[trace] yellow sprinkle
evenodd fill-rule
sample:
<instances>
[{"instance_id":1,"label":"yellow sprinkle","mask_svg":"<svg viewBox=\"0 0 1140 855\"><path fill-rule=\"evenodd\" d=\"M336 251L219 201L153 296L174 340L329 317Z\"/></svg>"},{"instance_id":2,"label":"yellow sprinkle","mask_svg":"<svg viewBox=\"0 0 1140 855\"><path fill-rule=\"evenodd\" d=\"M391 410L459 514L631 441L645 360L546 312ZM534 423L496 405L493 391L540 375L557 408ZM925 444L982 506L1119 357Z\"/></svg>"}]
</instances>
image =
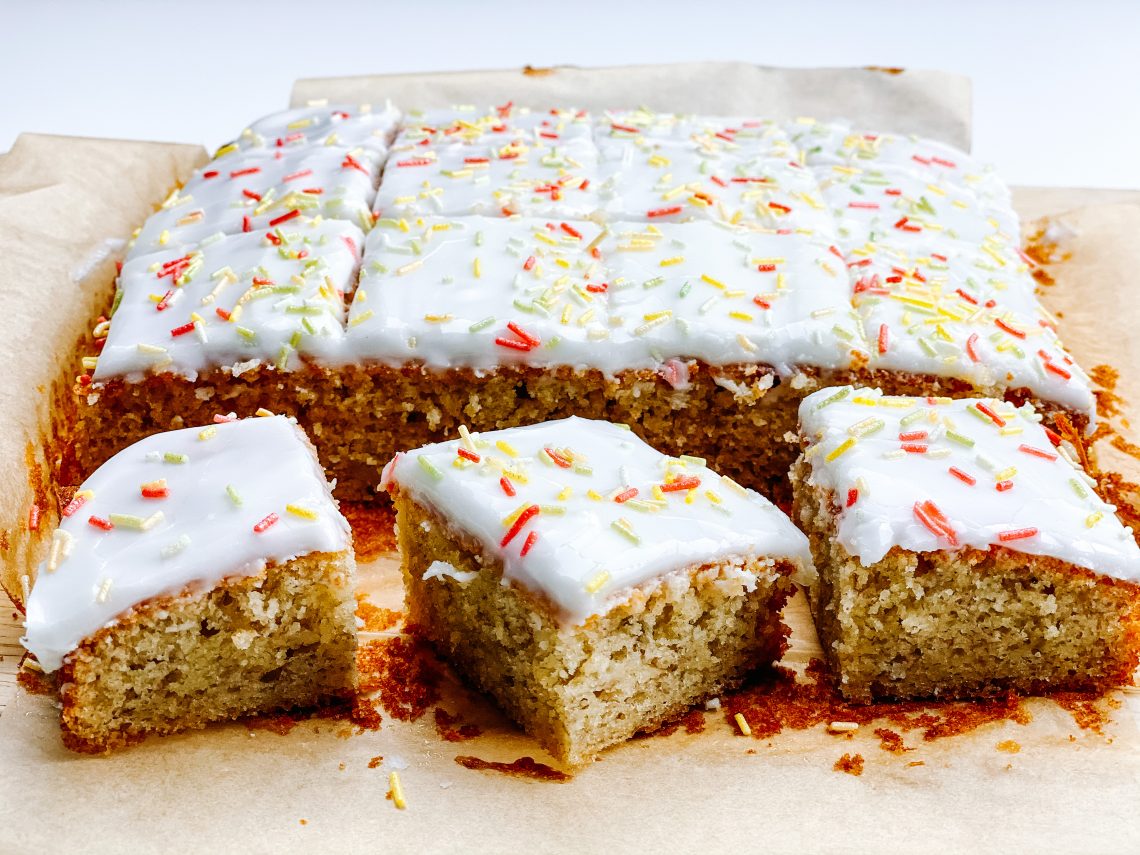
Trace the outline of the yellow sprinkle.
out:
<instances>
[{"instance_id":1,"label":"yellow sprinkle","mask_svg":"<svg viewBox=\"0 0 1140 855\"><path fill-rule=\"evenodd\" d=\"M567 500L571 497L573 492L571 487L566 486L559 492L557 496L558 500L563 501Z\"/></svg>"},{"instance_id":2,"label":"yellow sprinkle","mask_svg":"<svg viewBox=\"0 0 1140 855\"><path fill-rule=\"evenodd\" d=\"M828 462L832 462L852 448L856 443L855 438L849 438L841 444L826 456L825 460Z\"/></svg>"},{"instance_id":3,"label":"yellow sprinkle","mask_svg":"<svg viewBox=\"0 0 1140 855\"><path fill-rule=\"evenodd\" d=\"M713 286L719 289L723 290L727 287L722 282L706 274L702 274L700 278L704 282Z\"/></svg>"},{"instance_id":4,"label":"yellow sprinkle","mask_svg":"<svg viewBox=\"0 0 1140 855\"><path fill-rule=\"evenodd\" d=\"M750 314L739 311L731 311L728 316L732 318L743 321L753 321L754 317Z\"/></svg>"},{"instance_id":5,"label":"yellow sprinkle","mask_svg":"<svg viewBox=\"0 0 1140 855\"><path fill-rule=\"evenodd\" d=\"M465 449L474 453L476 451L476 447L472 435L466 425L460 425L458 431L461 439L461 443Z\"/></svg>"},{"instance_id":6,"label":"yellow sprinkle","mask_svg":"<svg viewBox=\"0 0 1140 855\"><path fill-rule=\"evenodd\" d=\"M675 256L668 258L662 259L658 265L662 267L672 266L684 262L684 256Z\"/></svg>"},{"instance_id":7,"label":"yellow sprinkle","mask_svg":"<svg viewBox=\"0 0 1140 855\"><path fill-rule=\"evenodd\" d=\"M397 268L396 273L398 276L402 276L415 270L422 266L423 262L423 259L418 259L416 260Z\"/></svg>"},{"instance_id":8,"label":"yellow sprinkle","mask_svg":"<svg viewBox=\"0 0 1140 855\"><path fill-rule=\"evenodd\" d=\"M1013 478L1017 473L1016 467L1011 466L1002 470L995 474L995 480L1000 482Z\"/></svg>"},{"instance_id":9,"label":"yellow sprinkle","mask_svg":"<svg viewBox=\"0 0 1140 855\"><path fill-rule=\"evenodd\" d=\"M607 571L601 571L590 580L585 587L586 592L591 594L595 593L603 587L610 578L610 573Z\"/></svg>"},{"instance_id":10,"label":"yellow sprinkle","mask_svg":"<svg viewBox=\"0 0 1140 855\"><path fill-rule=\"evenodd\" d=\"M1105 515L1101 512L1097 511L1088 515L1085 521L1086 527L1091 528L1095 526Z\"/></svg>"},{"instance_id":11,"label":"yellow sprinkle","mask_svg":"<svg viewBox=\"0 0 1140 855\"><path fill-rule=\"evenodd\" d=\"M481 258L475 257L473 264L473 273L476 278L481 278L482 272Z\"/></svg>"},{"instance_id":12,"label":"yellow sprinkle","mask_svg":"<svg viewBox=\"0 0 1140 855\"><path fill-rule=\"evenodd\" d=\"M1016 425L1008 425L999 429L999 434L1004 436L1015 435L1023 433L1023 427Z\"/></svg>"},{"instance_id":13,"label":"yellow sprinkle","mask_svg":"<svg viewBox=\"0 0 1140 855\"><path fill-rule=\"evenodd\" d=\"M211 425L201 430L198 434L199 440L203 441L211 439L215 437L217 433L217 427Z\"/></svg>"},{"instance_id":14,"label":"yellow sprinkle","mask_svg":"<svg viewBox=\"0 0 1140 855\"><path fill-rule=\"evenodd\" d=\"M453 319L453 315L449 314L440 315L428 314L424 316L425 322L432 323L445 323Z\"/></svg>"},{"instance_id":15,"label":"yellow sprinkle","mask_svg":"<svg viewBox=\"0 0 1140 855\"><path fill-rule=\"evenodd\" d=\"M741 733L746 736L751 736L751 729L746 719L742 713L736 713L734 719Z\"/></svg>"},{"instance_id":16,"label":"yellow sprinkle","mask_svg":"<svg viewBox=\"0 0 1140 855\"><path fill-rule=\"evenodd\" d=\"M369 309L364 312L360 313L350 320L349 325L350 327L354 327L364 322L373 317L374 313L373 309Z\"/></svg>"},{"instance_id":17,"label":"yellow sprinkle","mask_svg":"<svg viewBox=\"0 0 1140 855\"><path fill-rule=\"evenodd\" d=\"M519 455L516 449L504 440L499 440L495 442L498 449L512 458L515 458Z\"/></svg>"},{"instance_id":18,"label":"yellow sprinkle","mask_svg":"<svg viewBox=\"0 0 1140 855\"><path fill-rule=\"evenodd\" d=\"M595 501L603 501L604 497L595 490L591 489L587 491L587 496L591 499Z\"/></svg>"},{"instance_id":19,"label":"yellow sprinkle","mask_svg":"<svg viewBox=\"0 0 1140 855\"><path fill-rule=\"evenodd\" d=\"M400 810L404 810L406 806L402 785L397 771L392 771L389 776L389 786L394 806Z\"/></svg>"},{"instance_id":20,"label":"yellow sprinkle","mask_svg":"<svg viewBox=\"0 0 1140 855\"><path fill-rule=\"evenodd\" d=\"M503 526L509 528L521 515L530 506L530 502L523 502L510 514L502 520Z\"/></svg>"},{"instance_id":21,"label":"yellow sprinkle","mask_svg":"<svg viewBox=\"0 0 1140 855\"><path fill-rule=\"evenodd\" d=\"M309 520L315 520L319 519L319 513L313 510L302 506L291 504L287 504L284 509L292 515Z\"/></svg>"}]
</instances>

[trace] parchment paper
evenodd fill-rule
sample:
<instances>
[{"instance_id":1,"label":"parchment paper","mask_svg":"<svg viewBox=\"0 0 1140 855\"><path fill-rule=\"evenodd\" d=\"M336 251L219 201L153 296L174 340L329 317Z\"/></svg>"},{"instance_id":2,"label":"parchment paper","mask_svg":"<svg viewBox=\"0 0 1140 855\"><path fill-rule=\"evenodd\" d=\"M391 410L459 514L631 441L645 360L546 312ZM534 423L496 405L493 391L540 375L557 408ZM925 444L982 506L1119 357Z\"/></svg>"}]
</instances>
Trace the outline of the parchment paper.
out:
<instances>
[{"instance_id":1,"label":"parchment paper","mask_svg":"<svg viewBox=\"0 0 1140 855\"><path fill-rule=\"evenodd\" d=\"M883 752L865 727L851 740L818 730L780 734L768 743L739 736L718 713L707 713L706 732L636 740L603 754L599 761L565 784L531 782L462 768L453 762L458 753L509 762L526 755L551 763L536 745L504 722L489 705L458 690L449 691L442 706L486 730L481 738L457 744L441 741L429 719L406 725L386 716L381 730L340 739L335 723L304 723L286 737L237 725L158 740L101 760L72 755L60 745L56 712L46 698L20 694L0 719L0 851L486 852L705 851L1138 851L1140 830L1135 814L1140 788L1140 744L1135 695L1128 695L1101 737L1080 730L1057 707L1035 701L1031 725L995 724L963 737L923 744L913 733L903 737L915 750L901 757ZM1134 272L1140 262L1140 204L1087 205L1098 200L1083 191L1029 191L1017 195L1027 212L1064 211L1061 249L1072 256L1053 269L1057 282L1046 291L1047 304L1062 315L1064 337L1086 367L1108 361L1125 372L1117 392L1140 402L1140 383L1127 367L1140 365L1140 343L1129 338L1136 324ZM11 275L60 295L75 287L64 275L89 246L142 217L137 209L112 221L127 187L107 187L94 214L51 246L56 259L49 270L29 259L0 279L9 306L22 295ZM690 66L652 73L670 93L668 106L726 112L750 109L725 96L743 90L729 81L713 87ZM816 72L838 92L867 86L862 99L873 101L880 85L891 99L903 74ZM376 605L397 606L400 593L393 562L385 558L361 568L362 582ZM819 651L799 599L787 611L795 632L790 661L799 662ZM13 405L0 409L0 462L4 476L19 471L23 450L9 443ZM581 90L559 90L558 102L588 105L604 99L589 74L575 70ZM403 78L391 87L383 80L353 81L364 99L423 83ZM399 769L409 807L399 812L385 797L390 769ZM503 89L477 99L449 77L442 103L509 98ZM832 771L839 755L859 752L867 762L861 778ZM91 157L90 140L63 144L80 174ZM116 163L125 174L128 160L170 158L172 151L144 148ZM917 110L923 88L930 102L940 101L938 80L911 92ZM19 376L31 375L39 356L14 350L9 358L28 363ZM331 90L303 80L294 94L302 99ZM41 310L30 314L43 338L53 330ZM997 751L997 743L1012 739L1021 746L1017 755ZM13 505L0 504L0 527L10 525ZM0 264L10 249L7 229L0 230ZM854 112L837 102L835 108L796 112ZM163 189L152 185L150 201L161 200ZM30 216L43 222L43 210L34 205ZM774 87L784 76L766 71Z\"/></svg>"}]
</instances>

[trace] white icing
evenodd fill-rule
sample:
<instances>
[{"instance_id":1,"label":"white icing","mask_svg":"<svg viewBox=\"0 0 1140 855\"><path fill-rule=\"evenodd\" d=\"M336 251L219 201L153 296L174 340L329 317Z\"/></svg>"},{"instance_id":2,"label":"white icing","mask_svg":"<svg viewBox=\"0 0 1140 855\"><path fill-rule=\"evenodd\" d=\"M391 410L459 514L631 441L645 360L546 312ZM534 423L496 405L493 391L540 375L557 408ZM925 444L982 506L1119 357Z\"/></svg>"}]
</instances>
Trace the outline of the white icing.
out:
<instances>
[{"instance_id":1,"label":"white icing","mask_svg":"<svg viewBox=\"0 0 1140 855\"><path fill-rule=\"evenodd\" d=\"M41 566L27 604L25 644L46 671L54 671L82 641L133 607L155 597L212 588L225 578L258 574L268 561L283 562L309 553L342 551L350 545L348 525L330 495L324 473L299 429L285 417L265 417L155 434L119 452L84 482L76 496L91 495L63 521L55 537L68 548L53 571L51 558ZM107 532L88 520L113 520L112 513L145 519L162 515L148 530L135 530L120 522ZM165 478L167 498L144 498L141 486ZM279 520L258 534L253 528L273 512ZM286 510L286 504L317 514L310 520ZM185 455L186 462L174 462L166 455ZM231 486L240 506L226 490Z\"/></svg>"},{"instance_id":2,"label":"white icing","mask_svg":"<svg viewBox=\"0 0 1140 855\"><path fill-rule=\"evenodd\" d=\"M628 431L607 422L568 419L484 434L433 445L398 455L387 477L416 502L431 508L456 528L477 539L489 553L503 561L504 577L548 598L564 621L577 625L625 600L632 588L696 565L761 558L788 559L809 577L813 571L805 537L782 512L761 496L713 473L695 458L676 459L660 454ZM535 505L540 508L505 546L501 545L513 522L505 522L514 512ZM695 489L655 493L656 488L679 477L699 479ZM461 446L480 459L475 463L458 456ZM744 584L756 584L753 574L739 570ZM500 483L507 478L516 495L507 495ZM550 449L569 467L562 467L543 450ZM526 556L519 554L530 541Z\"/></svg>"},{"instance_id":3,"label":"white icing","mask_svg":"<svg viewBox=\"0 0 1140 855\"><path fill-rule=\"evenodd\" d=\"M586 217L598 208L597 190L599 179L596 149L588 139L578 138L559 143L516 141L499 145L459 145L425 149L418 146L394 150L386 170L382 189L374 206L379 217L413 217L419 215L522 214L538 216Z\"/></svg>"},{"instance_id":4,"label":"white icing","mask_svg":"<svg viewBox=\"0 0 1140 855\"><path fill-rule=\"evenodd\" d=\"M160 210L147 219L135 240L129 258L149 253L189 247L215 234L236 234L267 229L269 221L295 210L307 217L319 216L351 222L365 230L372 226L371 210L383 157L376 152L365 148L305 147L283 149L239 151L217 158L195 172L183 188L173 191Z\"/></svg>"},{"instance_id":5,"label":"white icing","mask_svg":"<svg viewBox=\"0 0 1140 855\"><path fill-rule=\"evenodd\" d=\"M486 107L468 105L409 111L404 118L404 125L397 137L397 146L417 145L434 146L481 144L500 145L515 140L524 140L536 143L558 145L570 140L590 138L592 131L592 120L586 111L570 109L533 110L508 104Z\"/></svg>"},{"instance_id":6,"label":"white icing","mask_svg":"<svg viewBox=\"0 0 1140 855\"><path fill-rule=\"evenodd\" d=\"M866 566L881 560L892 547L921 552L1000 545L1029 554L1049 556L1117 578L1140 581L1140 551L1130 531L1114 516L1114 509L1095 494L1092 480L1053 443L1030 406L1019 408L994 399L937 399L888 397L875 390L823 389L807 397L800 406L801 431L811 469L809 482L831 491L838 505L838 543ZM956 544L929 529L916 515L915 505L931 501L951 527ZM1031 536L1002 540L1001 533L1033 530ZM976 408L979 401L1005 423L1001 425ZM951 466L966 476L966 481L951 472ZM848 507L850 490L858 491Z\"/></svg>"},{"instance_id":7,"label":"white icing","mask_svg":"<svg viewBox=\"0 0 1140 855\"><path fill-rule=\"evenodd\" d=\"M271 114L256 121L244 130L234 142L222 147L217 154L222 155L232 146L243 148L283 148L325 145L347 148L365 147L382 153L393 138L400 118L400 112L390 103L376 106L370 105L324 104L292 109Z\"/></svg>"},{"instance_id":8,"label":"white icing","mask_svg":"<svg viewBox=\"0 0 1140 855\"><path fill-rule=\"evenodd\" d=\"M258 359L288 371L299 367L301 357L338 360L344 337L342 293L352 288L364 238L359 229L349 223L296 218L268 232L233 235L202 244L184 255L178 251L138 256L123 266L119 286L121 296L93 376L96 381L118 376L137 377L146 372L170 372L193 379L202 370ZM185 257L188 265L180 276L162 275L168 264Z\"/></svg>"},{"instance_id":9,"label":"white icing","mask_svg":"<svg viewBox=\"0 0 1140 855\"><path fill-rule=\"evenodd\" d=\"M428 581L434 579L451 579L462 585L468 583L477 577L478 573L474 571L462 571L446 562L436 560L432 562L422 576L423 581Z\"/></svg>"},{"instance_id":10,"label":"white icing","mask_svg":"<svg viewBox=\"0 0 1140 855\"><path fill-rule=\"evenodd\" d=\"M555 224L540 220L469 218L454 221L430 218L406 232L396 223L379 222L368 238L360 285L350 310L348 346L355 358L399 365L413 359L434 367L469 366L489 369L504 363L597 367L608 374L631 368L659 368L672 358L699 358L710 364L762 363L787 373L793 365L840 366L846 364L845 346L831 333L835 326L853 323L842 261L825 245L807 236L725 228L708 222L677 224L613 223L599 242L600 227L586 220ZM521 340L510 322L540 344L518 350L500 342Z\"/></svg>"},{"instance_id":11,"label":"white icing","mask_svg":"<svg viewBox=\"0 0 1140 855\"><path fill-rule=\"evenodd\" d=\"M107 259L120 253L127 242L120 238L106 238L99 242L70 273L71 282L81 285L85 283Z\"/></svg>"},{"instance_id":12,"label":"white icing","mask_svg":"<svg viewBox=\"0 0 1140 855\"><path fill-rule=\"evenodd\" d=\"M814 175L806 167L771 156L743 157L690 143L668 140L647 142L618 140L602 146L602 166L603 182L600 191L606 215L619 219L650 219L660 222L708 219L755 224L773 229L806 229L834 241L835 223L821 196Z\"/></svg>"}]
</instances>

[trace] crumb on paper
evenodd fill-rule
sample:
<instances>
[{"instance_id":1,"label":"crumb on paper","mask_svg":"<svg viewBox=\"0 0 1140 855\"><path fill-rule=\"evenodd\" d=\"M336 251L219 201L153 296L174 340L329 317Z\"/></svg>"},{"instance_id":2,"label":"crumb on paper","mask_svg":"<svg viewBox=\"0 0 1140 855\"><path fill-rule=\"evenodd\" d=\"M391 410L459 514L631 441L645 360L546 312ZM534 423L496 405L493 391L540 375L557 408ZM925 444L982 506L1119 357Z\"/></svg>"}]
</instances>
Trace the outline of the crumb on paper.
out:
<instances>
[{"instance_id":1,"label":"crumb on paper","mask_svg":"<svg viewBox=\"0 0 1140 855\"><path fill-rule=\"evenodd\" d=\"M1009 739L997 743L996 748L998 751L1011 754L1015 754L1019 752L1022 746L1015 740Z\"/></svg>"},{"instance_id":2,"label":"crumb on paper","mask_svg":"<svg viewBox=\"0 0 1140 855\"><path fill-rule=\"evenodd\" d=\"M833 767L836 772L843 772L855 776L859 776L863 774L864 768L864 759L862 755L857 753L855 754L845 753L835 763Z\"/></svg>"}]
</instances>

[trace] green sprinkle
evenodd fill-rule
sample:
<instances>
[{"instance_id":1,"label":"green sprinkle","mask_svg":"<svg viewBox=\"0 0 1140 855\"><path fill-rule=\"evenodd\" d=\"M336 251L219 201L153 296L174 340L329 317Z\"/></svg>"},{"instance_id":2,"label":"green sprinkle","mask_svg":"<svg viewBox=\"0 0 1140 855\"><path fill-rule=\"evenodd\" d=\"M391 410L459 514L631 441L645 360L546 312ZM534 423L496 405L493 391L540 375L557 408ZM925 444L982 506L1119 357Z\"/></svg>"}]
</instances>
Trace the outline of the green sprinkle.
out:
<instances>
[{"instance_id":1,"label":"green sprinkle","mask_svg":"<svg viewBox=\"0 0 1140 855\"><path fill-rule=\"evenodd\" d=\"M474 333L487 328L495 322L495 319L492 315L474 323L469 326L469 332Z\"/></svg>"},{"instance_id":2,"label":"green sprinkle","mask_svg":"<svg viewBox=\"0 0 1140 855\"><path fill-rule=\"evenodd\" d=\"M664 284L666 280L664 276L659 276L650 279L643 282L643 288L648 290Z\"/></svg>"},{"instance_id":3,"label":"green sprinkle","mask_svg":"<svg viewBox=\"0 0 1140 855\"><path fill-rule=\"evenodd\" d=\"M680 290L679 295L681 298L685 298L691 290L691 281L686 281L682 286Z\"/></svg>"},{"instance_id":4,"label":"green sprinkle","mask_svg":"<svg viewBox=\"0 0 1140 855\"><path fill-rule=\"evenodd\" d=\"M908 426L922 418L926 411L922 409L916 409L900 418L900 426Z\"/></svg>"},{"instance_id":5,"label":"green sprinkle","mask_svg":"<svg viewBox=\"0 0 1140 855\"><path fill-rule=\"evenodd\" d=\"M189 456L183 453L169 452L165 452L163 456L164 461L168 463L179 464L184 464L189 462Z\"/></svg>"},{"instance_id":6,"label":"green sprinkle","mask_svg":"<svg viewBox=\"0 0 1140 855\"><path fill-rule=\"evenodd\" d=\"M290 339L289 346L295 349L299 347L302 338L302 334L300 330L296 330L293 334Z\"/></svg>"},{"instance_id":7,"label":"green sprinkle","mask_svg":"<svg viewBox=\"0 0 1140 855\"><path fill-rule=\"evenodd\" d=\"M851 436L860 437L874 433L883 428L885 425L885 420L871 417L863 420L849 427L848 432Z\"/></svg>"},{"instance_id":8,"label":"green sprinkle","mask_svg":"<svg viewBox=\"0 0 1140 855\"><path fill-rule=\"evenodd\" d=\"M420 455L418 459L420 466L435 480L442 480L444 476L442 471L437 468L426 456Z\"/></svg>"},{"instance_id":9,"label":"green sprinkle","mask_svg":"<svg viewBox=\"0 0 1140 855\"><path fill-rule=\"evenodd\" d=\"M123 297L123 292L122 287L116 290L113 304L110 311L110 315L112 318L120 305Z\"/></svg>"},{"instance_id":10,"label":"green sprinkle","mask_svg":"<svg viewBox=\"0 0 1140 855\"><path fill-rule=\"evenodd\" d=\"M481 231L477 231L474 237L474 241L476 246L482 246L484 242L484 233Z\"/></svg>"},{"instance_id":11,"label":"green sprinkle","mask_svg":"<svg viewBox=\"0 0 1140 855\"><path fill-rule=\"evenodd\" d=\"M1075 478L1071 478L1069 482L1077 496L1082 499L1088 498L1088 490Z\"/></svg>"},{"instance_id":12,"label":"green sprinkle","mask_svg":"<svg viewBox=\"0 0 1140 855\"><path fill-rule=\"evenodd\" d=\"M289 356L292 350L289 345L285 344L280 349L275 365L276 369L280 371L285 371L287 367Z\"/></svg>"},{"instance_id":13,"label":"green sprinkle","mask_svg":"<svg viewBox=\"0 0 1140 855\"><path fill-rule=\"evenodd\" d=\"M815 408L817 411L848 397L852 390L852 387L844 387L817 404Z\"/></svg>"},{"instance_id":14,"label":"green sprinkle","mask_svg":"<svg viewBox=\"0 0 1140 855\"><path fill-rule=\"evenodd\" d=\"M946 438L968 448L974 447L975 442L974 440L964 435L952 430L947 430L945 434Z\"/></svg>"},{"instance_id":15,"label":"green sprinkle","mask_svg":"<svg viewBox=\"0 0 1140 855\"><path fill-rule=\"evenodd\" d=\"M227 495L235 507L240 507L244 504L241 496L233 485L227 485L225 488Z\"/></svg>"},{"instance_id":16,"label":"green sprinkle","mask_svg":"<svg viewBox=\"0 0 1140 855\"><path fill-rule=\"evenodd\" d=\"M631 524L625 518L620 518L611 522L611 527L619 533L635 544L640 544L641 540L634 530Z\"/></svg>"},{"instance_id":17,"label":"green sprinkle","mask_svg":"<svg viewBox=\"0 0 1140 855\"><path fill-rule=\"evenodd\" d=\"M236 330L240 336L248 342L253 343L256 339L256 334L253 330L243 326L236 326Z\"/></svg>"}]
</instances>

